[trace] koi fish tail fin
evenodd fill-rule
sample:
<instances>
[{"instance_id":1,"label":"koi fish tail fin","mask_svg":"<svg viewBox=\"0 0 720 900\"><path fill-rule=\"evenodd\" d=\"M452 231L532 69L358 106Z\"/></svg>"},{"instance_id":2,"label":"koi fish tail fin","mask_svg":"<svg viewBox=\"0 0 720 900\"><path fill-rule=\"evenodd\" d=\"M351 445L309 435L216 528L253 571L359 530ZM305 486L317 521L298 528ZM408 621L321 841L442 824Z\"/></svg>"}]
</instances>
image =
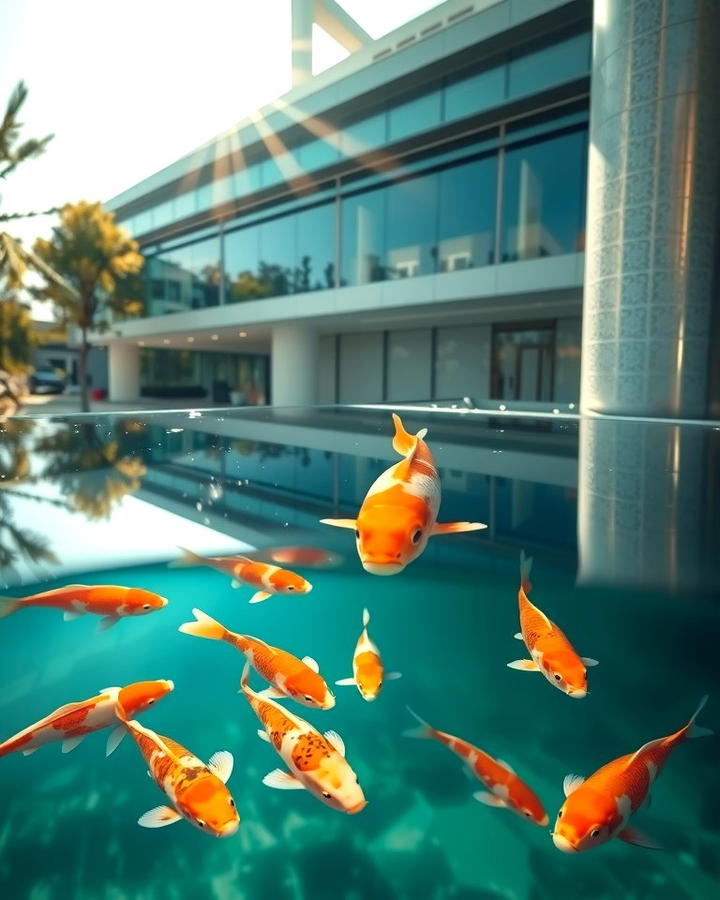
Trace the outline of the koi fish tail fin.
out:
<instances>
[{"instance_id":1,"label":"koi fish tail fin","mask_svg":"<svg viewBox=\"0 0 720 900\"><path fill-rule=\"evenodd\" d=\"M407 705L408 712L416 719L419 724L416 728L406 730L402 733L406 737L425 739L432 738L435 732L431 725L420 717Z\"/></svg>"},{"instance_id":2,"label":"koi fish tail fin","mask_svg":"<svg viewBox=\"0 0 720 900\"><path fill-rule=\"evenodd\" d=\"M22 601L20 598L0 597L0 618L8 616L20 609L22 605Z\"/></svg>"},{"instance_id":3,"label":"koi fish tail fin","mask_svg":"<svg viewBox=\"0 0 720 900\"><path fill-rule=\"evenodd\" d=\"M370 619L370 614L367 608L363 608L363 614L362 619L363 627L367 627L369 623Z\"/></svg>"},{"instance_id":4,"label":"koi fish tail fin","mask_svg":"<svg viewBox=\"0 0 720 900\"><path fill-rule=\"evenodd\" d=\"M171 568L189 566L196 566L203 565L205 561L203 557L183 547L177 547L182 552L182 556L178 559L172 561L167 565Z\"/></svg>"},{"instance_id":5,"label":"koi fish tail fin","mask_svg":"<svg viewBox=\"0 0 720 900\"><path fill-rule=\"evenodd\" d=\"M523 590L527 593L532 589L532 585L530 581L530 574L533 563L533 558L526 556L524 550L521 550L520 561L520 583Z\"/></svg>"},{"instance_id":6,"label":"koi fish tail fin","mask_svg":"<svg viewBox=\"0 0 720 900\"><path fill-rule=\"evenodd\" d=\"M691 739L711 735L714 733L710 728L704 727L696 724L697 717L704 707L708 699L708 695L705 695L701 700L695 712L681 733L684 735L684 739Z\"/></svg>"},{"instance_id":7,"label":"koi fish tail fin","mask_svg":"<svg viewBox=\"0 0 720 900\"><path fill-rule=\"evenodd\" d=\"M195 617L196 621L184 623L180 625L178 630L183 633L213 640L223 640L228 630L220 623L213 619L197 608L193 608L192 612Z\"/></svg>"},{"instance_id":8,"label":"koi fish tail fin","mask_svg":"<svg viewBox=\"0 0 720 900\"><path fill-rule=\"evenodd\" d=\"M421 429L415 436L407 432L399 415L393 412L392 416L395 428L395 432L392 444L394 450L400 455L404 457L415 450L418 441L424 438L427 434L427 428Z\"/></svg>"}]
</instances>

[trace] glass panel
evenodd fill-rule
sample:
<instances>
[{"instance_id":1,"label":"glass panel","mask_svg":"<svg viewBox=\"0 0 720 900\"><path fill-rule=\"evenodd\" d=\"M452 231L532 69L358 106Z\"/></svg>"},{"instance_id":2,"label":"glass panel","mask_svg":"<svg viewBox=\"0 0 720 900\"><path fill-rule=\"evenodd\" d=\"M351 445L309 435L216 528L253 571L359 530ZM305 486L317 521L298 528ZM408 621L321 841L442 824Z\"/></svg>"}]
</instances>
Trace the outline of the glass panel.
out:
<instances>
[{"instance_id":1,"label":"glass panel","mask_svg":"<svg viewBox=\"0 0 720 900\"><path fill-rule=\"evenodd\" d=\"M505 95L506 65L500 65L446 85L445 90L445 102L444 119L449 121L471 115L481 110L493 107L503 102Z\"/></svg>"},{"instance_id":2,"label":"glass panel","mask_svg":"<svg viewBox=\"0 0 720 900\"><path fill-rule=\"evenodd\" d=\"M135 226L135 234L143 234L153 229L152 209L141 212L134 218Z\"/></svg>"},{"instance_id":3,"label":"glass panel","mask_svg":"<svg viewBox=\"0 0 720 900\"><path fill-rule=\"evenodd\" d=\"M397 402L431 400L431 328L391 331L388 335L387 362L387 400Z\"/></svg>"},{"instance_id":4,"label":"glass panel","mask_svg":"<svg viewBox=\"0 0 720 900\"><path fill-rule=\"evenodd\" d=\"M552 323L538 327L526 326L496 330L493 337L493 374L492 397L500 399L539 401L548 401L552 399L552 364L554 353L555 329Z\"/></svg>"},{"instance_id":5,"label":"glass panel","mask_svg":"<svg viewBox=\"0 0 720 900\"><path fill-rule=\"evenodd\" d=\"M258 272L260 281L267 291L267 296L279 296L292 292L296 275L296 259L297 261L294 217L290 215L259 225L260 259Z\"/></svg>"},{"instance_id":6,"label":"glass panel","mask_svg":"<svg viewBox=\"0 0 720 900\"><path fill-rule=\"evenodd\" d=\"M339 403L353 403L376 402L383 397L383 332L373 332L371 333L356 333L341 335L339 355Z\"/></svg>"},{"instance_id":7,"label":"glass panel","mask_svg":"<svg viewBox=\"0 0 720 900\"><path fill-rule=\"evenodd\" d=\"M259 264L260 260L259 239L259 228L251 227L225 234L224 239L224 256L226 287L226 303L235 302L268 296L268 286L259 280Z\"/></svg>"},{"instance_id":8,"label":"glass panel","mask_svg":"<svg viewBox=\"0 0 720 900\"><path fill-rule=\"evenodd\" d=\"M164 251L148 259L144 271L147 289L149 315L156 315L217 305L219 301L220 257L219 235L209 239L179 248Z\"/></svg>"},{"instance_id":9,"label":"glass panel","mask_svg":"<svg viewBox=\"0 0 720 900\"><path fill-rule=\"evenodd\" d=\"M294 216L297 240L296 253L297 264L295 269L292 288L296 292L308 291L334 287L335 279L335 203L304 210Z\"/></svg>"},{"instance_id":10,"label":"glass panel","mask_svg":"<svg viewBox=\"0 0 720 900\"><path fill-rule=\"evenodd\" d=\"M210 184L206 184L196 189L195 193L196 199L196 207L199 212L210 208L212 204L212 189Z\"/></svg>"},{"instance_id":11,"label":"glass panel","mask_svg":"<svg viewBox=\"0 0 720 900\"><path fill-rule=\"evenodd\" d=\"M233 174L233 197L241 197L260 189L261 185L261 166L257 164L238 171Z\"/></svg>"},{"instance_id":12,"label":"glass panel","mask_svg":"<svg viewBox=\"0 0 720 900\"><path fill-rule=\"evenodd\" d=\"M438 270L437 225L438 199L438 176L433 174L390 185L387 189L386 264L388 278L403 278L432 273Z\"/></svg>"},{"instance_id":13,"label":"glass panel","mask_svg":"<svg viewBox=\"0 0 720 900\"><path fill-rule=\"evenodd\" d=\"M382 145L386 141L387 123L387 117L385 113L381 113L347 126L340 132L340 148L343 155L349 157L357 156L375 147Z\"/></svg>"},{"instance_id":14,"label":"glass panel","mask_svg":"<svg viewBox=\"0 0 720 900\"><path fill-rule=\"evenodd\" d=\"M509 98L534 93L556 84L587 75L590 69L591 37L590 32L586 32L512 59L509 64L508 93Z\"/></svg>"},{"instance_id":15,"label":"glass panel","mask_svg":"<svg viewBox=\"0 0 720 900\"><path fill-rule=\"evenodd\" d=\"M439 89L390 109L388 113L388 136L391 141L401 139L410 135L419 133L437 125L441 120L441 92Z\"/></svg>"},{"instance_id":16,"label":"glass panel","mask_svg":"<svg viewBox=\"0 0 720 900\"><path fill-rule=\"evenodd\" d=\"M173 215L173 208L172 201L166 201L154 207L153 212L153 227L156 228L162 227L172 221Z\"/></svg>"},{"instance_id":17,"label":"glass panel","mask_svg":"<svg viewBox=\"0 0 720 900\"><path fill-rule=\"evenodd\" d=\"M439 271L446 272L492 264L494 255L495 231L495 213L497 202L497 158L493 156L442 171L439 176L439 239L438 243Z\"/></svg>"},{"instance_id":18,"label":"glass panel","mask_svg":"<svg viewBox=\"0 0 720 900\"><path fill-rule=\"evenodd\" d=\"M584 243L586 132L575 132L511 150L506 153L503 216L502 261L508 261L575 252L582 250Z\"/></svg>"},{"instance_id":19,"label":"glass panel","mask_svg":"<svg viewBox=\"0 0 720 900\"><path fill-rule=\"evenodd\" d=\"M173 217L175 220L184 218L193 214L197 211L197 197L195 191L191 191L180 195L173 200Z\"/></svg>"},{"instance_id":20,"label":"glass panel","mask_svg":"<svg viewBox=\"0 0 720 900\"><path fill-rule=\"evenodd\" d=\"M474 399L489 397L490 381L490 326L476 325L465 325L437 329L436 338L435 371L435 399L445 400L462 398L467 395Z\"/></svg>"},{"instance_id":21,"label":"glass panel","mask_svg":"<svg viewBox=\"0 0 720 900\"><path fill-rule=\"evenodd\" d=\"M141 375L141 382L144 387L158 387L199 385L201 381L201 365L200 354L190 351L154 349L148 348L140 351Z\"/></svg>"},{"instance_id":22,"label":"glass panel","mask_svg":"<svg viewBox=\"0 0 720 900\"><path fill-rule=\"evenodd\" d=\"M381 188L343 199L342 204L342 241L341 262L342 268L341 285L353 285L382 280L386 277L383 263L385 240L385 189Z\"/></svg>"},{"instance_id":23,"label":"glass panel","mask_svg":"<svg viewBox=\"0 0 720 900\"><path fill-rule=\"evenodd\" d=\"M335 163L339 159L338 134L331 134L326 138L313 140L301 146L296 152L296 157L301 169L305 171L311 171Z\"/></svg>"}]
</instances>

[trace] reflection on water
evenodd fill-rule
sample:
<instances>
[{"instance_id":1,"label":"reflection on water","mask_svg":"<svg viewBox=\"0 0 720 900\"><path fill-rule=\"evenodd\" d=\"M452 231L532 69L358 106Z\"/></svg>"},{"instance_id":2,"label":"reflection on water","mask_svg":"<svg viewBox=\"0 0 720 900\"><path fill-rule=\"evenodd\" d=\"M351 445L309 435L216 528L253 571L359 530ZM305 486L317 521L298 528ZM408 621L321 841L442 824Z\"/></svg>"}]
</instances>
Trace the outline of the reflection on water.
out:
<instances>
[{"instance_id":1,"label":"reflection on water","mask_svg":"<svg viewBox=\"0 0 720 900\"><path fill-rule=\"evenodd\" d=\"M35 900L209 898L389 898L701 898L713 896L720 873L720 790L716 737L692 742L674 752L638 822L669 849L656 855L616 842L573 859L556 851L547 830L477 803L460 764L438 746L401 737L413 723L404 707L508 761L540 796L552 819L563 801L561 781L568 772L591 773L604 763L684 724L703 693L712 694L701 723L719 729L718 617L712 561L718 547L718 431L604 422L517 422L501 416L406 414L408 431L426 426L444 487L440 519L488 521L488 531L433 539L422 557L400 576L380 580L361 571L351 533L325 529L318 519L354 515L371 481L392 462L390 412L257 410L238 412L170 413L3 423L0 450L0 580L17 596L74 581L143 586L171 599L169 607L98 635L89 618L65 624L54 610L27 609L0 622L0 740L68 701L90 696L104 686L151 678L173 678L176 692L141 717L144 724L180 741L204 759L220 748L234 752L236 767L230 783L243 821L235 838L217 842L183 823L151 833L135 826L139 814L163 801L129 740L105 761L103 735L92 735L67 758L54 745L27 759L15 754L0 760L0 896ZM257 721L237 692L242 658L208 641L190 641L176 630L196 605L237 632L246 631L300 656L314 656L328 682L348 676L363 606L372 612L372 633L390 666L405 674L370 705L355 691L338 689L338 706L327 712L291 707L319 728L341 733L370 805L357 817L341 817L301 791L269 791L260 781L278 759L256 735ZM521 547L535 556L533 597L599 667L592 670L592 694L583 701L571 701L542 680L510 671L505 664L516 656L518 558ZM178 544L217 555L279 545L322 546L346 557L338 568L312 571L313 593L247 605L251 589L234 590L226 576L208 569L169 569Z\"/></svg>"}]
</instances>

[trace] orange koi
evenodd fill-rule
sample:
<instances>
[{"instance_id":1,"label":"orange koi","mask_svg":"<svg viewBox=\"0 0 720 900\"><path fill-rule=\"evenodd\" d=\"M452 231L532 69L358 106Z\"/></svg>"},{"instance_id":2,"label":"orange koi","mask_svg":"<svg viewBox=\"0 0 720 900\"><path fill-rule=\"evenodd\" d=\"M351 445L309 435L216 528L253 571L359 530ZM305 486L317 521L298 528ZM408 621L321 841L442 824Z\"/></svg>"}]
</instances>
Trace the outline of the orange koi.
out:
<instances>
[{"instance_id":1,"label":"orange koi","mask_svg":"<svg viewBox=\"0 0 720 900\"><path fill-rule=\"evenodd\" d=\"M103 616L98 629L105 630L113 626L123 617L144 615L167 606L168 600L153 592L140 588L109 585L89 585L75 584L47 591L23 598L0 597L0 619L27 607L47 607L63 611L65 621L73 620L87 613Z\"/></svg>"},{"instance_id":2,"label":"orange koi","mask_svg":"<svg viewBox=\"0 0 720 900\"><path fill-rule=\"evenodd\" d=\"M140 826L148 828L160 828L174 823L184 818L196 827L219 838L229 837L237 831L240 821L235 802L226 784L232 772L234 762L232 754L227 751L215 752L206 765L182 745L143 726L135 720L129 720L123 705L119 701L116 706L116 715L125 729L130 733L147 764L150 776L170 800L172 805L159 806L148 811L137 821Z\"/></svg>"},{"instance_id":3,"label":"orange koi","mask_svg":"<svg viewBox=\"0 0 720 900\"><path fill-rule=\"evenodd\" d=\"M20 750L26 757L48 743L62 741L62 753L69 753L80 744L87 734L106 728L115 726L108 737L106 748L107 757L117 748L125 734L124 728L118 726L115 710L118 701L134 715L140 714L175 688L170 680L158 680L130 684L124 687L104 688L100 694L89 699L63 705L52 713L0 744L0 757Z\"/></svg>"},{"instance_id":4,"label":"orange koi","mask_svg":"<svg viewBox=\"0 0 720 900\"><path fill-rule=\"evenodd\" d=\"M404 458L381 474L369 489L356 519L322 519L322 523L355 531L358 553L365 570L375 575L395 575L422 553L430 537L436 535L472 531L487 528L485 524L474 522L440 523L436 521L441 499L441 486L433 457L424 439L428 429L423 429L413 436L406 431L399 416L393 412L395 431L392 448Z\"/></svg>"},{"instance_id":5,"label":"orange koi","mask_svg":"<svg viewBox=\"0 0 720 900\"><path fill-rule=\"evenodd\" d=\"M343 557L323 548L299 546L289 546L285 547L262 548L257 555L283 565L297 565L308 568L319 569L334 568L342 564Z\"/></svg>"},{"instance_id":6,"label":"orange koi","mask_svg":"<svg viewBox=\"0 0 720 900\"><path fill-rule=\"evenodd\" d=\"M306 706L322 709L331 709L335 704L335 699L319 672L319 666L315 660L307 656L301 660L289 653L248 635L234 633L195 607L192 611L197 621L182 624L179 628L180 632L204 638L226 642L241 652L260 676L272 685L258 695L273 698L290 698Z\"/></svg>"},{"instance_id":7,"label":"orange koi","mask_svg":"<svg viewBox=\"0 0 720 900\"><path fill-rule=\"evenodd\" d=\"M608 763L586 779L576 775L567 775L562 784L567 799L559 811L553 833L553 842L558 849L567 853L580 852L600 845L614 838L649 849L663 849L655 841L636 828L627 824L629 819L649 798L649 791L661 769L674 749L687 740L712 734L712 730L696 725L696 719L708 699L706 695L687 724L678 731L666 737L650 741L635 752Z\"/></svg>"},{"instance_id":8,"label":"orange koi","mask_svg":"<svg viewBox=\"0 0 720 900\"><path fill-rule=\"evenodd\" d=\"M306 789L330 808L349 814L357 814L367 803L355 773L345 759L345 744L335 731L328 731L321 735L307 722L272 700L262 696L251 689L248 682L250 662L245 665L241 682L242 691L263 726L258 732L259 737L271 744L290 770L274 769L263 778L263 783L269 787L285 790Z\"/></svg>"},{"instance_id":9,"label":"orange koi","mask_svg":"<svg viewBox=\"0 0 720 900\"><path fill-rule=\"evenodd\" d=\"M291 571L264 562L254 561L245 556L227 557L203 557L181 547L183 558L170 563L171 567L190 565L202 565L211 567L230 575L233 579L232 587L240 587L243 583L258 589L248 602L258 604L274 594L309 593L313 585L301 576Z\"/></svg>"},{"instance_id":10,"label":"orange koi","mask_svg":"<svg viewBox=\"0 0 720 900\"><path fill-rule=\"evenodd\" d=\"M363 609L363 630L357 642L353 658L353 676L335 681L336 685L346 686L355 685L364 699L369 702L375 700L381 690L384 680L393 680L402 677L402 673L396 672L385 673L379 650L369 636L367 630L367 626L370 620L370 615L367 609Z\"/></svg>"},{"instance_id":11,"label":"orange koi","mask_svg":"<svg viewBox=\"0 0 720 900\"><path fill-rule=\"evenodd\" d=\"M538 797L526 783L520 779L507 762L496 759L477 747L459 738L434 728L418 716L408 707L409 712L420 723L419 727L404 733L408 737L432 739L439 741L464 761L468 771L482 782L488 790L475 792L472 796L478 801L489 806L509 809L541 826L548 825L549 818Z\"/></svg>"},{"instance_id":12,"label":"orange koi","mask_svg":"<svg viewBox=\"0 0 720 900\"><path fill-rule=\"evenodd\" d=\"M507 664L510 668L528 672L541 672L549 682L572 698L581 699L587 695L587 677L586 668L598 665L597 661L588 657L580 657L561 629L528 600L527 593L531 588L529 576L533 560L521 552L521 582L518 595L521 631L514 635L516 639L523 640L532 658L513 661Z\"/></svg>"}]
</instances>

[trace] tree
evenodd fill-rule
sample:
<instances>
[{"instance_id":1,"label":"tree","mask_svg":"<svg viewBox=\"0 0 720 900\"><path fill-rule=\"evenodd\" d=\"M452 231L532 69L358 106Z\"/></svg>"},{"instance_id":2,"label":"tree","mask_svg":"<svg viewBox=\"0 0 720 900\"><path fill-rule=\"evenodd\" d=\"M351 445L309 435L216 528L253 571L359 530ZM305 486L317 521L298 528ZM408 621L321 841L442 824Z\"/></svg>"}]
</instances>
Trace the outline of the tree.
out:
<instances>
[{"instance_id":1,"label":"tree","mask_svg":"<svg viewBox=\"0 0 720 900\"><path fill-rule=\"evenodd\" d=\"M9 293L4 297L0 294L0 370L11 375L25 374L31 367L32 352L38 341L33 326L32 319L29 308L18 300L13 294Z\"/></svg>"},{"instance_id":2,"label":"tree","mask_svg":"<svg viewBox=\"0 0 720 900\"><path fill-rule=\"evenodd\" d=\"M89 409L87 374L88 339L89 331L105 331L110 325L110 314L120 317L139 314L143 307L140 279L136 278L144 263L139 247L126 230L115 223L115 214L105 210L100 203L82 202L64 205L60 213L60 224L54 228L51 240L40 238L35 242L35 252L42 261L60 274L75 289L72 295L50 279L38 295L53 301L58 312L66 324L79 326L81 337L79 360L79 376L83 412Z\"/></svg>"}]
</instances>

